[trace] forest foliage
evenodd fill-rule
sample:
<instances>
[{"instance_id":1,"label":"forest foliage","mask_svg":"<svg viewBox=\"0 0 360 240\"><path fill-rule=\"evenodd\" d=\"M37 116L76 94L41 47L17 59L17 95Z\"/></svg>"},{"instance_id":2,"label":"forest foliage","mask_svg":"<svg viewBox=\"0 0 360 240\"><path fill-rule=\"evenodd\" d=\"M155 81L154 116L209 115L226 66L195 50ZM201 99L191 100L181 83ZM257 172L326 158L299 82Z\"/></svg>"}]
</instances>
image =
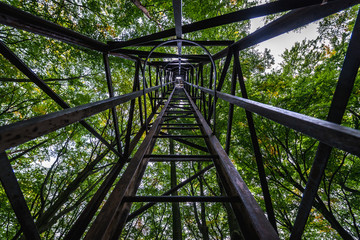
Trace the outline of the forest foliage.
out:
<instances>
[{"instance_id":1,"label":"forest foliage","mask_svg":"<svg viewBox=\"0 0 360 240\"><path fill-rule=\"evenodd\" d=\"M65 235L111 169L119 159L81 125L76 123L10 149L6 151L42 238L47 239L59 239ZM321 119L326 119L359 7L354 7L318 21L318 37L297 42L283 53L280 66L275 67L271 50L260 51L253 47L240 52L240 61L250 99ZM6 3L45 19L100 41L127 40L174 27L174 20L171 1L157 0L128 1L96 0L1 0ZM0 25L0 39L13 51L62 98L72 107L109 98L102 53L86 49L10 27ZM254 114L254 118L281 239L287 239L290 235L319 141ZM334 149L314 203L304 234L304 239L360 239L360 186L360 158L346 152ZM0 126L61 110L59 106L0 54ZM226 207L219 203L206 204L206 214L201 204L180 203L184 239L200 239L206 236L210 239L229 239L230 233ZM260 205L266 211L244 110L236 107L234 117L231 142L230 157ZM172 233L171 204L162 203L157 205L127 224L121 238L128 239L168 239ZM221 1L183 0L183 25L256 5L263 1L249 1L231 0ZM165 163L155 163L147 167L138 195L160 195L171 187L170 178L170 166ZM186 34L184 38L192 40L238 40L250 33L250 21L246 21ZM132 92L135 70L135 62L110 56L111 71L115 96ZM0 188L0 239L10 239L21 234L20 227L3 188ZM178 195L221 195L222 191L213 169L179 190ZM360 128L360 85L358 76L341 125L356 129ZM107 110L85 120L109 142L114 142L115 134L111 112ZM225 146L229 104L219 99L217 106L217 135L221 143ZM116 107L122 143L125 139L130 106L129 102ZM185 180L206 165L184 163L176 165L178 182ZM141 125L137 101L131 136L135 136ZM204 154L192 148L185 151L182 144L176 143L174 151L183 154ZM169 142L157 143L154 152L169 152ZM222 91L229 93L231 86L231 64ZM183 54L204 54L200 48L184 47ZM204 68L205 85L209 84L210 68L208 64ZM156 51L176 54L176 48L161 47ZM219 59L216 63L219 73L225 62ZM212 55L223 47L208 47ZM151 69L153 85L156 73L155 69ZM269 16L264 22L279 16ZM141 204L133 204L133 209L137 209ZM136 49L151 50L150 46ZM238 87L235 95L242 96Z\"/></svg>"}]
</instances>

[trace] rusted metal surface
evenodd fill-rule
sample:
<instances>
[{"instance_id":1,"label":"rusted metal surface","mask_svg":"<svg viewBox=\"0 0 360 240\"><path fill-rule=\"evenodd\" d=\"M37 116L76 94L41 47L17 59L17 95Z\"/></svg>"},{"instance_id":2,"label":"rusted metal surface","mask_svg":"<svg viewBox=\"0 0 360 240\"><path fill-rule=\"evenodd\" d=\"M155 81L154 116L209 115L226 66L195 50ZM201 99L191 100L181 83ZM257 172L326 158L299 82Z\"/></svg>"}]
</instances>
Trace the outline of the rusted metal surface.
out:
<instances>
[{"instance_id":1,"label":"rusted metal surface","mask_svg":"<svg viewBox=\"0 0 360 240\"><path fill-rule=\"evenodd\" d=\"M197 22L190 24L184 25L182 29L183 34L201 30L222 25L245 20L258 17L290 10L294 9L323 3L323 0L309 0L305 1L278 1L246 9L240 10L235 12ZM127 41L112 44L110 49L116 49L139 44L160 39L175 36L176 32L175 28L170 29L166 30L160 32L138 38Z\"/></svg>"},{"instance_id":2,"label":"rusted metal surface","mask_svg":"<svg viewBox=\"0 0 360 240\"><path fill-rule=\"evenodd\" d=\"M170 101L168 101L165 105L163 109L155 121L151 129L137 151L123 174L103 207L86 235L85 239L106 239L111 238L116 231L116 228L121 217L121 212L118 211L122 202L123 198L127 192L133 190L129 188L133 178L136 175L141 175L141 171L137 171L141 165L145 164L144 160L144 156L147 152L153 140L153 136L161 129L158 128L167 107ZM135 188L136 183L131 187ZM171 97L173 93L169 96Z\"/></svg>"},{"instance_id":3,"label":"rusted metal surface","mask_svg":"<svg viewBox=\"0 0 360 240\"><path fill-rule=\"evenodd\" d=\"M62 108L67 109L71 106L68 104L57 94L36 74L32 70L13 52L0 40L0 53L13 64L33 82ZM79 121L84 127L104 144L117 155L121 157L121 153L111 146L111 144L104 139L98 132L85 121ZM0 134L0 141L2 140ZM36 127L35 125L33 129Z\"/></svg>"},{"instance_id":4,"label":"rusted metal surface","mask_svg":"<svg viewBox=\"0 0 360 240\"><path fill-rule=\"evenodd\" d=\"M328 114L327 121L333 122L339 124L341 123L349 99L354 86L355 81L360 65L360 10L358 15L353 31L339 78ZM290 239L294 240L301 239L314 199L316 195L329 158L331 153L332 148L323 142L321 142L318 147L316 155L310 172L306 186L294 225L294 226ZM355 144L359 145L359 140Z\"/></svg>"},{"instance_id":5,"label":"rusted metal surface","mask_svg":"<svg viewBox=\"0 0 360 240\"><path fill-rule=\"evenodd\" d=\"M360 141L360 131L358 130L346 127L327 121L311 117L305 115L254 101L231 95L225 93L217 92L219 98L257 114L279 123L283 125L303 133L320 141L331 146L344 150L360 157L360 145L358 144ZM213 90L187 83L189 85L198 88L203 91L212 95L213 94Z\"/></svg>"},{"instance_id":6,"label":"rusted metal surface","mask_svg":"<svg viewBox=\"0 0 360 240\"><path fill-rule=\"evenodd\" d=\"M214 163L222 183L228 196L234 196L239 198L239 202L232 202L231 204L236 214L240 226L245 237L251 239L280 239L274 229L266 218L262 210L253 197L248 188L221 145L204 118L184 88L184 91L194 109L197 116L197 120L201 127L203 134L208 136L206 140L208 147L212 154L216 155L219 157L214 159Z\"/></svg>"},{"instance_id":7,"label":"rusted metal surface","mask_svg":"<svg viewBox=\"0 0 360 240\"><path fill-rule=\"evenodd\" d=\"M303 26L320 19L360 3L360 0L336 0L332 1L328 1L321 4L316 5L291 11L291 12L273 21L231 45L230 46L214 55L214 59L219 59L226 56L229 50L235 51L239 51L255 45L267 40Z\"/></svg>"},{"instance_id":8,"label":"rusted metal surface","mask_svg":"<svg viewBox=\"0 0 360 240\"><path fill-rule=\"evenodd\" d=\"M104 52L103 57L104 64L105 70L107 83L109 95L110 98L114 97L114 92L112 84L111 72L110 67L108 56L108 54ZM112 107L111 110L112 112L113 122L115 133L116 142L118 150L118 152L122 153L122 149L120 136L118 118L116 108L117 107Z\"/></svg>"},{"instance_id":9,"label":"rusted metal surface","mask_svg":"<svg viewBox=\"0 0 360 240\"><path fill-rule=\"evenodd\" d=\"M103 201L105 197L124 165L124 163L127 159L127 158L135 148L145 130L145 126L142 126L129 145L127 154L124 154L123 158L119 159L119 160L113 168L95 194L86 206L84 210L83 210L78 218L64 238L66 240L73 240L80 239L94 216L100 205ZM154 114L150 114L149 121L154 117Z\"/></svg>"},{"instance_id":10,"label":"rusted metal surface","mask_svg":"<svg viewBox=\"0 0 360 240\"><path fill-rule=\"evenodd\" d=\"M34 222L33 216L31 214L17 180L9 160L5 152L0 152L0 180L12 207L19 222L22 230L26 238L29 239L40 240L40 236L36 226Z\"/></svg>"},{"instance_id":11,"label":"rusted metal surface","mask_svg":"<svg viewBox=\"0 0 360 240\"><path fill-rule=\"evenodd\" d=\"M265 171L263 160L256 131L252 115L253 114L245 109L245 112L249 129L255 157L260 181L261 187L263 193L266 210L269 221L277 232L276 220L268 185L267 178ZM237 78L238 78L241 91L243 98L247 99L248 97L246 88L244 78L242 74L242 70L240 64L238 52L234 52L234 65L236 69Z\"/></svg>"},{"instance_id":12,"label":"rusted metal surface","mask_svg":"<svg viewBox=\"0 0 360 240\"><path fill-rule=\"evenodd\" d=\"M137 91L131 93L108 99L71 108L23 121L0 127L0 150L4 150L43 135L54 131L58 129L79 121L93 115L136 98L142 95L142 91ZM157 86L146 90L146 92L154 91L160 88L162 86Z\"/></svg>"}]
</instances>

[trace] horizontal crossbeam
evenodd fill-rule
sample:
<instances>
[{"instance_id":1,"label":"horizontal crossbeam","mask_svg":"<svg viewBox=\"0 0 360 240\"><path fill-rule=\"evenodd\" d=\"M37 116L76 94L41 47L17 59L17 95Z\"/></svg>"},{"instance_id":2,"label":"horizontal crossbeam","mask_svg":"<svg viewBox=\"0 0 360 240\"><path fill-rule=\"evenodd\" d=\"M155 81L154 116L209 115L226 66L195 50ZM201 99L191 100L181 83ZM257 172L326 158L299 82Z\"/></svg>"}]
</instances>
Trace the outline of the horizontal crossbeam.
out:
<instances>
[{"instance_id":1,"label":"horizontal crossbeam","mask_svg":"<svg viewBox=\"0 0 360 240\"><path fill-rule=\"evenodd\" d=\"M333 0L325 3L312 6L305 8L295 10L273 21L249 35L231 45L225 49L219 52L212 57L216 60L227 56L229 49L231 49L234 51L239 51L255 45L267 40L285 33L295 29L306 25L310 23L323 18L347 8L360 3L360 0Z\"/></svg>"},{"instance_id":2,"label":"horizontal crossbeam","mask_svg":"<svg viewBox=\"0 0 360 240\"><path fill-rule=\"evenodd\" d=\"M194 41L194 42L204 46L226 46L230 45L235 41L229 40L219 40L215 41ZM149 42L141 43L133 45L131 46L156 46L165 42L166 41L151 41ZM118 44L119 43L123 43L120 41L109 41L107 42L110 48L114 45ZM171 46L176 47L178 43L174 42L170 42L163 45L164 46ZM185 46L196 46L196 47L198 46L188 42L183 42L182 45Z\"/></svg>"},{"instance_id":3,"label":"horizontal crossbeam","mask_svg":"<svg viewBox=\"0 0 360 240\"><path fill-rule=\"evenodd\" d=\"M142 90L115 97L71 108L37 117L27 120L18 122L0 127L0 151L3 151L7 149L18 145L30 140L54 131L58 129L79 121L103 111L136 98L143 95L143 91ZM161 86L161 85L146 89L145 92L148 93L156 90L171 83L168 83Z\"/></svg>"},{"instance_id":4,"label":"horizontal crossbeam","mask_svg":"<svg viewBox=\"0 0 360 240\"><path fill-rule=\"evenodd\" d=\"M277 1L270 3L241 10L231 13L219 16L190 24L184 25L182 27L182 32L183 34L210 28L241 21L247 20L258 17L290 10L294 9L323 3L323 0L304 0L302 1ZM159 32L149 35L127 41L112 44L111 48L112 50L129 46L133 46L138 44L175 36L175 28L174 28Z\"/></svg>"},{"instance_id":5,"label":"horizontal crossbeam","mask_svg":"<svg viewBox=\"0 0 360 240\"><path fill-rule=\"evenodd\" d=\"M302 114L269 105L243 98L220 92L217 92L217 97L252 112L262 116L312 137L326 144L346 151L355 155L360 156L360 145L358 144L360 141L360 131L327 121L315 118ZM187 84L209 94L214 95L214 91L210 89L202 87L189 83Z\"/></svg>"},{"instance_id":6,"label":"horizontal crossbeam","mask_svg":"<svg viewBox=\"0 0 360 240\"><path fill-rule=\"evenodd\" d=\"M123 201L128 202L235 202L239 200L237 197L233 197L213 196L125 196Z\"/></svg>"}]
</instances>

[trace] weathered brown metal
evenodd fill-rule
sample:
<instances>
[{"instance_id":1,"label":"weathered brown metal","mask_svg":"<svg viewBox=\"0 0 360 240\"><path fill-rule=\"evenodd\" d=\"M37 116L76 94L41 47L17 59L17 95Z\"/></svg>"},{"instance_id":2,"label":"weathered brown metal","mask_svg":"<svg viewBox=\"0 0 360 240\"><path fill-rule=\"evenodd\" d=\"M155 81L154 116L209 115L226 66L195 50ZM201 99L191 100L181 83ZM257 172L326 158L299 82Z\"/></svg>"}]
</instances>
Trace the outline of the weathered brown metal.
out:
<instances>
[{"instance_id":1,"label":"weathered brown metal","mask_svg":"<svg viewBox=\"0 0 360 240\"><path fill-rule=\"evenodd\" d=\"M145 126L142 126L134 137L129 145L128 151L124 155L116 164L106 178L95 194L89 202L69 231L64 238L66 240L75 240L80 239L87 228L93 217L106 196L106 195L113 184L124 165L124 163L127 159L127 158L135 148L145 130ZM152 112L149 117L149 122L155 116Z\"/></svg>"},{"instance_id":2,"label":"weathered brown metal","mask_svg":"<svg viewBox=\"0 0 360 240\"><path fill-rule=\"evenodd\" d=\"M149 149L154 136L160 131L159 126L161 122L166 109L170 101L167 102L159 115L155 121L151 129L133 157L127 168L116 185L113 191L110 195L108 199L103 207L86 235L85 239L107 239L113 237L113 235L117 230L118 222L120 221L119 216L121 219L121 212L118 212L123 198L128 191L132 192L134 188L136 188L137 183L131 185L131 181L135 175L142 175L142 170L138 171L139 167L147 163L144 160L144 156ZM173 91L169 98L172 99Z\"/></svg>"},{"instance_id":3,"label":"weathered brown metal","mask_svg":"<svg viewBox=\"0 0 360 240\"><path fill-rule=\"evenodd\" d=\"M217 155L219 157L214 159L214 163L223 185L226 190L228 196L234 196L239 198L239 202L231 202L232 206L235 212L243 233L246 238L253 239L280 239L274 229L266 218L261 208L257 203L231 161L213 132L185 89L183 89L191 104L194 109L197 116L197 120L201 127L203 134L207 136L206 140L208 147L212 154Z\"/></svg>"},{"instance_id":4,"label":"weathered brown metal","mask_svg":"<svg viewBox=\"0 0 360 240\"><path fill-rule=\"evenodd\" d=\"M303 133L320 141L331 146L341 149L356 155L360 157L360 145L358 144L360 140L360 131L327 121L311 117L298 113L276 107L239 97L230 95L225 93L217 92L219 98L245 109L251 112L255 113L279 123L283 125ZM186 84L195 87L211 95L213 94L213 90L187 83Z\"/></svg>"},{"instance_id":5,"label":"weathered brown metal","mask_svg":"<svg viewBox=\"0 0 360 240\"><path fill-rule=\"evenodd\" d=\"M327 121L339 124L341 123L345 110L351 94L360 65L360 11L359 11L348 47L346 55L339 78L328 114ZM290 239L294 240L301 239L302 234L315 197L331 153L332 148L323 142L321 142L318 147L316 155L310 172L306 186L294 225L293 230L291 234ZM359 140L355 144L359 145Z\"/></svg>"},{"instance_id":6,"label":"weathered brown metal","mask_svg":"<svg viewBox=\"0 0 360 240\"><path fill-rule=\"evenodd\" d=\"M176 186L165 192L162 196L166 196L169 195L178 190L184 186L188 183L200 176L213 167L215 166L212 164L211 164L195 174L189 178L185 180ZM148 209L156 204L156 202L151 202L138 209L129 215L127 219L127 222L130 221L139 215L144 212Z\"/></svg>"},{"instance_id":7,"label":"weathered brown metal","mask_svg":"<svg viewBox=\"0 0 360 240\"><path fill-rule=\"evenodd\" d=\"M136 98L142 95L142 91L138 91L112 98L67 109L22 121L0 127L0 152L35 138L54 131L58 129L66 126L108 109L112 107ZM160 88L162 86L157 86L146 90L146 92L154 91Z\"/></svg>"},{"instance_id":8,"label":"weathered brown metal","mask_svg":"<svg viewBox=\"0 0 360 240\"><path fill-rule=\"evenodd\" d=\"M265 172L263 160L256 132L252 115L253 114L245 109L245 112L249 129L255 157L260 181L261 188L263 193L266 210L269 221L277 232L276 220L268 185L267 181L267 177ZM248 97L244 79L240 63L239 58L238 52L234 51L234 64L242 95L243 98L247 99Z\"/></svg>"},{"instance_id":9,"label":"weathered brown metal","mask_svg":"<svg viewBox=\"0 0 360 240\"><path fill-rule=\"evenodd\" d=\"M360 3L360 0L336 0L332 1L327 1L322 4L307 7L291 11L291 12L273 21L231 45L230 46L214 55L214 59L219 59L225 57L230 49L233 51L239 51L255 45L272 38L290 31L330 15Z\"/></svg>"},{"instance_id":10,"label":"weathered brown metal","mask_svg":"<svg viewBox=\"0 0 360 240\"><path fill-rule=\"evenodd\" d=\"M107 53L103 53L103 58L105 70L106 77L109 95L110 99L114 97L114 90L113 90L111 74L109 60L108 55ZM113 122L115 133L115 137L118 150L119 153L122 153L122 149L120 135L118 119L116 108L117 107L112 107L111 109L113 118Z\"/></svg>"},{"instance_id":11,"label":"weathered brown metal","mask_svg":"<svg viewBox=\"0 0 360 240\"><path fill-rule=\"evenodd\" d=\"M141 96L156 90L154 99L151 95L152 115L156 112L152 103L158 101L157 107L165 98L165 90L169 90L170 81L179 73L187 81L194 100L200 99L200 110L204 111L205 119L187 93L185 98L173 98L173 100L190 100L190 109L196 109L196 119L202 124L170 123L155 122L152 126L158 133L152 133L151 140L145 139L145 147L139 149L145 161L139 159L139 155L131 160L129 168L122 177L120 186L125 186L127 190L117 188L112 195L120 192L120 196L112 197L107 204L107 214L102 209L100 220L96 219L97 226L106 221L107 227L91 227L87 239L105 235L105 238L117 238L126 220L131 203L125 200L151 200L157 197L134 197L137 188L148 161L204 161L208 158L200 155L196 157L186 156L163 156L149 155L156 138L171 138L195 148L218 155L214 160L221 179L229 195L239 196L241 203L233 202L233 206L244 232L245 237L252 239L260 238L278 238L275 232L268 229L269 225L247 188L227 157L230 147L231 127L233 115L233 105L245 108L263 189L263 182L265 175L261 160L261 156L251 112L253 112L313 137L321 141L312 168L292 234L290 239L300 239L322 176L333 146L360 156L360 131L339 126L360 64L360 47L353 42L360 43L360 30L358 18L332 103L327 121L317 119L264 104L248 100L238 57L239 51L359 3L360 0L328 0L277 1L186 25L181 26L181 1L174 1L175 28L124 42L105 44L0 2L0 23L101 52L105 52L104 60L110 99L71 108L14 54L0 41L0 51L31 80L62 107L68 109L17 123L0 127L0 152L17 145L78 121L117 155L121 157L121 145L115 106L131 99L130 115L125 142L125 154L116 165L65 239L79 239L132 151L148 123L146 101L144 101L145 109L142 109ZM152 57L163 58L178 57L177 69L165 68L168 62L148 63L157 67L156 86L160 80L160 86L154 87L147 89L145 81L141 92L138 75L141 60L133 55L145 58L150 52L126 49L115 50L111 54L137 61L136 74L133 92L114 98L107 52L108 50L126 46L151 46L164 43L152 41L175 35L181 40L183 33L200 30L292 9L306 7L290 12L216 54L215 60L228 56L217 89L212 90L212 73L209 82L209 89L203 87L203 65L210 59L205 55L181 55L181 45L192 45L186 42L167 43L163 46L178 46L178 54L154 53ZM39 239L36 227L32 229L33 221L5 153L2 153L0 161L3 167L0 176L5 189L26 237L30 239ZM207 124L205 118L210 122L211 114L215 109L217 96L230 103L229 116L225 152ZM111 108L113 113L118 151L82 119ZM238 75L243 98L236 97L220 92L231 58L232 51L235 51L236 68L233 72L231 94L234 95L236 86L234 75ZM163 116L162 120L170 121L182 118L195 118L189 115L187 104L175 104L168 101L160 116L169 105L185 111L168 111L171 115ZM139 101L140 121L143 126L143 112L146 126L141 129L130 144L130 138L136 97ZM161 125L163 130L190 130L199 125L204 135L176 135L157 131ZM199 70L195 80L193 69L181 63L183 57L199 63ZM183 138L204 138L209 148L189 142ZM265 200L270 222L276 227L274 215L269 208L269 200ZM158 197L158 201L173 201L174 198ZM209 94L207 112L205 92ZM216 45L220 42L205 42L203 44ZM20 195L20 198L14 198L14 193ZM201 90L201 97L198 97L198 90ZM214 95L214 105L210 104ZM161 96L156 95L160 88ZM137 178L132 182L128 179ZM230 45L228 40L224 45ZM115 209L119 211L110 213Z\"/></svg>"},{"instance_id":12,"label":"weathered brown metal","mask_svg":"<svg viewBox=\"0 0 360 240\"><path fill-rule=\"evenodd\" d=\"M14 65L32 81L43 91L61 107L65 109L71 108L69 104L68 104L57 94L35 73L31 69L13 52L0 40L0 53ZM80 123L91 133L110 149L117 155L121 157L121 153L111 146L111 144L104 139L98 132L85 121L81 119ZM34 129L38 127L36 125L32 128L33 133L38 131ZM3 148L4 151L7 148ZM15 137L18 138L18 136Z\"/></svg>"},{"instance_id":13,"label":"weathered brown metal","mask_svg":"<svg viewBox=\"0 0 360 240\"><path fill-rule=\"evenodd\" d=\"M17 180L9 160L5 152L0 152L0 180L8 198L18 220L20 224L22 230L26 238L29 239L40 240L40 236L36 226L34 222L33 216L31 214Z\"/></svg>"}]
</instances>

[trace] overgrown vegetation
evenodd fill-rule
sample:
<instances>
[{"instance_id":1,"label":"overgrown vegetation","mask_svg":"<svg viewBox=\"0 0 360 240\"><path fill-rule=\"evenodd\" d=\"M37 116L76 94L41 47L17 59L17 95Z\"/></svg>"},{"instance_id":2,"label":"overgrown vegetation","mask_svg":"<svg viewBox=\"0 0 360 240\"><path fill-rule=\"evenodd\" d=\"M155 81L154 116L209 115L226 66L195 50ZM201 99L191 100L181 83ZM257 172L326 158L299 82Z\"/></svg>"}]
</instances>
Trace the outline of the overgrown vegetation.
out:
<instances>
[{"instance_id":1,"label":"overgrown vegetation","mask_svg":"<svg viewBox=\"0 0 360 240\"><path fill-rule=\"evenodd\" d=\"M59 239L65 235L119 157L111 152L80 124L73 124L67 127L8 150L8 155L30 210L44 239ZM240 52L240 60L250 99L322 119L326 118L357 13L358 6L320 20L318 29L319 38L300 41L282 54L281 70L273 68L274 61L271 51L259 52L255 47ZM171 1L157 0L138 1L84 0L44 0L40 1L2 0L7 3L38 16L103 42L110 40L126 40L174 27L174 20ZM59 95L72 107L108 98L108 94L102 54L23 31L0 25L0 39L11 49ZM318 144L314 139L258 116L254 115L255 124L263 157L281 239L288 239L292 227ZM358 182L360 177L360 161L358 157L339 150L333 151L304 233L305 239L323 239L360 238L360 190ZM5 125L60 110L59 106L4 58L0 55L0 93L1 97L0 124ZM225 206L219 203L206 205L206 215L201 204L180 204L184 239L202 239L206 233L210 239L228 239L231 233L229 227ZM265 209L244 110L235 107L230 154L232 160L260 205ZM158 204L139 217L128 223L122 235L123 239L169 239L172 233L171 204ZM184 24L231 12L255 5L258 1L196 1L183 0ZM147 169L139 191L139 195L159 195L170 188L170 165L157 162ZM183 37L192 40L238 40L250 33L250 23L247 21L188 34ZM110 56L111 70L115 95L132 92L135 70L135 62ZM10 239L21 236L21 230L4 190L0 187L0 239ZM215 175L207 174L181 189L179 195L221 195L221 189ZM359 129L360 117L360 89L358 77L343 119L343 126ZM109 142L113 142L115 138L111 111L105 111L86 120ZM228 111L228 104L219 100L217 107L217 129L219 140L225 145ZM124 143L130 106L130 102L117 107L121 137ZM205 166L185 163L177 165L178 182L186 179ZM201 49L185 46L183 54L203 54ZM132 138L140 128L140 118L135 116L132 132ZM222 91L230 92L231 72L230 69ZM204 68L205 86L208 86L210 68L207 64ZM156 146L155 151L169 151L168 142ZM162 52L176 53L176 48L158 48ZM175 150L184 154L182 144L175 144ZM222 47L209 47L210 53L216 53ZM137 101L134 115L139 117L139 106ZM217 61L218 70L222 68L224 61ZM190 148L192 155L201 151ZM137 209L141 204L134 204L132 209ZM139 50L151 50L148 46ZM242 96L238 89L235 95ZM154 82L155 72L153 68L152 74Z\"/></svg>"}]
</instances>

